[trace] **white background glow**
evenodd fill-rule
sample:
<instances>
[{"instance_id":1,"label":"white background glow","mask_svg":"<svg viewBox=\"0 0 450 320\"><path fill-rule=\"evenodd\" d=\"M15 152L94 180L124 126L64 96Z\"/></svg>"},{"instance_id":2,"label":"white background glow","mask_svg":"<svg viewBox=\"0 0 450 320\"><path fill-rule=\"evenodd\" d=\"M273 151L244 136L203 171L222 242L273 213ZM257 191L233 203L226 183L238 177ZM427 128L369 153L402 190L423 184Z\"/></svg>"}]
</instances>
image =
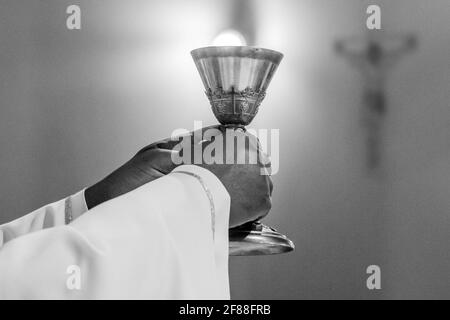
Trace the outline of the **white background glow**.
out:
<instances>
[{"instance_id":1,"label":"white background glow","mask_svg":"<svg viewBox=\"0 0 450 320\"><path fill-rule=\"evenodd\" d=\"M213 40L213 45L216 46L245 46L246 42L244 36L239 32L235 30L230 29L222 31L219 35L215 36L217 37Z\"/></svg>"}]
</instances>

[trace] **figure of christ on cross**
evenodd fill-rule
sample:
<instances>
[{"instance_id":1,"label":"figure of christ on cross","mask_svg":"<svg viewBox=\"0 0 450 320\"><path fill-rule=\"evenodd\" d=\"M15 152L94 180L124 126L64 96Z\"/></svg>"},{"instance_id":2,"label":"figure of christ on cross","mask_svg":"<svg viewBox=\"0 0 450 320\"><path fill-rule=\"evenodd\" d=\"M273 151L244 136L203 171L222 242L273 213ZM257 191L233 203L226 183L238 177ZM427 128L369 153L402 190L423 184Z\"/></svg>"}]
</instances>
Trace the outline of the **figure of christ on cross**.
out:
<instances>
[{"instance_id":1,"label":"figure of christ on cross","mask_svg":"<svg viewBox=\"0 0 450 320\"><path fill-rule=\"evenodd\" d=\"M372 170L378 168L380 164L382 144L381 137L383 126L383 120L387 112L386 90L385 89L387 74L393 66L405 53L410 51L416 47L416 38L410 35L404 36L375 36L371 32L367 38L350 38L337 41L335 45L336 52L346 58L352 65L356 67L363 77L363 87L362 102L363 106L362 115L362 120L363 124L366 129L366 141L367 145L366 156L367 164L368 168Z\"/></svg>"}]
</instances>

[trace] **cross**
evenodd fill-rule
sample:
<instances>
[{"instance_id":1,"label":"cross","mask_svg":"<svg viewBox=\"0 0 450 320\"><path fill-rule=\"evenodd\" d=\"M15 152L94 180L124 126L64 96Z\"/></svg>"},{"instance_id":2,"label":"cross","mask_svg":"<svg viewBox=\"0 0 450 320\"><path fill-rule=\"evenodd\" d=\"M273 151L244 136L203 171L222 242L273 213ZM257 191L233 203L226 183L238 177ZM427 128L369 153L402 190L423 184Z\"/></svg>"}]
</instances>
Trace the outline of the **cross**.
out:
<instances>
[{"instance_id":1,"label":"cross","mask_svg":"<svg viewBox=\"0 0 450 320\"><path fill-rule=\"evenodd\" d=\"M358 69L363 78L363 92L362 96L363 114L362 120L366 130L367 152L366 150L367 165L369 169L375 169L379 166L381 158L381 136L383 120L387 112L387 105L385 87L387 74L398 60L406 53L413 50L417 45L416 37L412 35L408 35L388 36L377 33L370 33L366 38L349 38L337 41L335 45L336 52L345 57L354 66Z\"/></svg>"}]
</instances>

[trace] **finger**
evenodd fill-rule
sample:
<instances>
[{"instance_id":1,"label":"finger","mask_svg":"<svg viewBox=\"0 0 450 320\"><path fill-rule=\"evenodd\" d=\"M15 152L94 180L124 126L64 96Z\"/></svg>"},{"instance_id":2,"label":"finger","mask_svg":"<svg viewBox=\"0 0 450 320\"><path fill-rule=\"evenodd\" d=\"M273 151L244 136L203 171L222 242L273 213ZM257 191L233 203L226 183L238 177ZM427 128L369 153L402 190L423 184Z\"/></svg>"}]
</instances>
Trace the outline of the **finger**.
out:
<instances>
[{"instance_id":1,"label":"finger","mask_svg":"<svg viewBox=\"0 0 450 320\"><path fill-rule=\"evenodd\" d=\"M269 195L272 196L273 190L273 186L274 186L271 178L269 177L271 176L265 176L267 177L267 181L269 186Z\"/></svg>"},{"instance_id":2,"label":"finger","mask_svg":"<svg viewBox=\"0 0 450 320\"><path fill-rule=\"evenodd\" d=\"M166 138L168 139L161 140L148 145L142 148L137 154L140 154L156 148L163 149L173 149L173 148L178 142L178 140L170 138Z\"/></svg>"},{"instance_id":3,"label":"finger","mask_svg":"<svg viewBox=\"0 0 450 320\"><path fill-rule=\"evenodd\" d=\"M193 132L191 132L191 139L192 137L191 143L193 144L197 144L206 142L210 141L214 138L218 137L223 136L223 132L220 125L212 125L214 126L210 126L202 128Z\"/></svg>"}]
</instances>

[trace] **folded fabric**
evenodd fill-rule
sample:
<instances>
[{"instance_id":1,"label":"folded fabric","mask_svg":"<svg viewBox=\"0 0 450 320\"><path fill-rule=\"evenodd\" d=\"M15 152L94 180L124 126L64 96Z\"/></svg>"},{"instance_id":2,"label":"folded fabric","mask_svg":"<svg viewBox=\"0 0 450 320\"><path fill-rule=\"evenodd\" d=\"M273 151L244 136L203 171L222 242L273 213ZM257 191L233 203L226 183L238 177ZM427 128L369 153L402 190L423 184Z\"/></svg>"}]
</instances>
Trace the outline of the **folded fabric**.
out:
<instances>
[{"instance_id":1,"label":"folded fabric","mask_svg":"<svg viewBox=\"0 0 450 320\"><path fill-rule=\"evenodd\" d=\"M0 299L229 299L228 262L228 228L230 201L227 191L215 175L205 169L188 164L177 168L170 174L87 211L82 191L70 197L73 221L66 226L66 199L53 203L10 223L0 226Z\"/></svg>"}]
</instances>

